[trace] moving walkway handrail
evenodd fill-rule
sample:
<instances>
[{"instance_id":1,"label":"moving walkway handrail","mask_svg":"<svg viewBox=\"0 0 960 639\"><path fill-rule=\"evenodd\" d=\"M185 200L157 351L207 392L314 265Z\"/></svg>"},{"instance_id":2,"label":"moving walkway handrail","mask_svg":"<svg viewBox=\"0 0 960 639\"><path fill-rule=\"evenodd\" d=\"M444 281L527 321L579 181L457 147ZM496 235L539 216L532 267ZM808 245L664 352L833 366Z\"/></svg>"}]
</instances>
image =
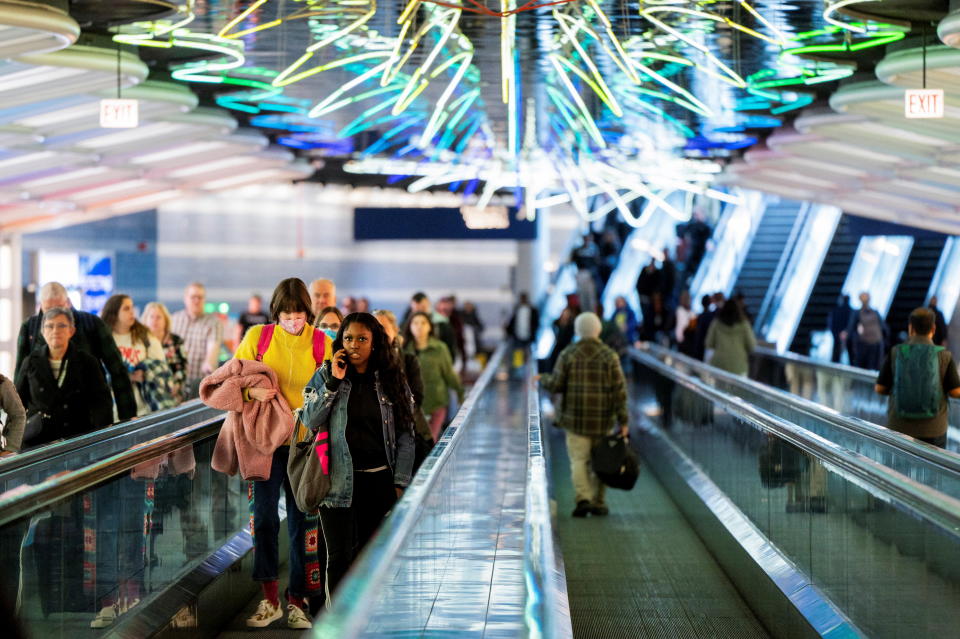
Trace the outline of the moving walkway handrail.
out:
<instances>
[{"instance_id":1,"label":"moving walkway handrail","mask_svg":"<svg viewBox=\"0 0 960 639\"><path fill-rule=\"evenodd\" d=\"M138 465L215 435L221 427L224 417L220 415L135 446L82 468L53 476L35 485L25 485L8 491L0 500L0 526L31 514L59 500L87 489L132 469Z\"/></svg>"},{"instance_id":2,"label":"moving walkway handrail","mask_svg":"<svg viewBox=\"0 0 960 639\"><path fill-rule=\"evenodd\" d=\"M826 362L790 352L782 353L767 347L758 347L754 350L756 355L784 362L821 369L872 384L876 381L879 372L832 362Z\"/></svg>"},{"instance_id":3,"label":"moving walkway handrail","mask_svg":"<svg viewBox=\"0 0 960 639\"><path fill-rule=\"evenodd\" d=\"M532 638L549 637L559 639L573 636L566 593L557 588L556 583L563 575L558 575L558 558L555 546L549 497L547 464L544 453L544 439L540 423L539 394L536 390L528 390L528 457L524 531L524 565L526 593L525 616L526 636ZM528 365L526 389L532 389L533 367Z\"/></svg>"},{"instance_id":4,"label":"moving walkway handrail","mask_svg":"<svg viewBox=\"0 0 960 639\"><path fill-rule=\"evenodd\" d=\"M346 578L339 584L337 593L326 613L317 620L313 627L312 636L327 639L350 639L359 635L368 619L365 613L370 606L376 603L376 595L392 568L393 559L399 555L407 538L411 535L441 473L464 438L463 426L473 411L476 404L489 385L507 350L507 344L501 344L492 356L458 412L419 470L390 515L390 527L383 526L354 564Z\"/></svg>"},{"instance_id":5,"label":"moving walkway handrail","mask_svg":"<svg viewBox=\"0 0 960 639\"><path fill-rule=\"evenodd\" d=\"M960 536L960 501L911 479L892 469L863 455L840 446L799 426L752 405L744 400L715 389L701 380L680 372L648 352L633 350L634 359L670 379L681 386L723 407L726 411L764 431L773 434L850 477L855 483L872 486L892 499L903 504L916 515L954 536Z\"/></svg>"},{"instance_id":6,"label":"moving walkway handrail","mask_svg":"<svg viewBox=\"0 0 960 639\"><path fill-rule=\"evenodd\" d=\"M922 443L904 434L856 417L846 416L831 408L780 389L769 386L742 376L732 374L685 355L654 344L646 343L640 347L658 358L669 357L698 372L720 379L725 383L765 395L777 402L785 405L794 410L808 414L839 428L856 433L951 472L960 475L960 457L956 454L931 445Z\"/></svg>"},{"instance_id":7,"label":"moving walkway handrail","mask_svg":"<svg viewBox=\"0 0 960 639\"><path fill-rule=\"evenodd\" d=\"M137 419L121 422L83 435L42 446L0 459L0 476L19 470L39 462L49 462L52 458L68 455L78 450L113 438L122 437L167 423L171 420L184 418L194 413L212 410L203 405L198 399L171 409L157 412Z\"/></svg>"}]
</instances>

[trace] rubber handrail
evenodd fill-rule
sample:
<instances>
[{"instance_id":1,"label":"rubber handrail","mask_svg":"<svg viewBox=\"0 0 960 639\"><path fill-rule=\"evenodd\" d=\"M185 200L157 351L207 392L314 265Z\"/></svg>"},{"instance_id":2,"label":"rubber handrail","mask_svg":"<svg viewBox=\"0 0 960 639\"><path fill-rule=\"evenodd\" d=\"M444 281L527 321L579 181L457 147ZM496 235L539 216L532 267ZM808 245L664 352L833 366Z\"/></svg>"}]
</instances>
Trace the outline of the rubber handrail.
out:
<instances>
[{"instance_id":1,"label":"rubber handrail","mask_svg":"<svg viewBox=\"0 0 960 639\"><path fill-rule=\"evenodd\" d=\"M859 453L842 447L799 426L759 408L742 399L716 389L698 379L680 372L649 353L633 350L634 359L691 391L724 408L727 412L765 432L771 433L833 468L845 473L857 484L868 487L903 505L916 515L955 537L960 537L960 501L911 479L896 471Z\"/></svg>"}]
</instances>

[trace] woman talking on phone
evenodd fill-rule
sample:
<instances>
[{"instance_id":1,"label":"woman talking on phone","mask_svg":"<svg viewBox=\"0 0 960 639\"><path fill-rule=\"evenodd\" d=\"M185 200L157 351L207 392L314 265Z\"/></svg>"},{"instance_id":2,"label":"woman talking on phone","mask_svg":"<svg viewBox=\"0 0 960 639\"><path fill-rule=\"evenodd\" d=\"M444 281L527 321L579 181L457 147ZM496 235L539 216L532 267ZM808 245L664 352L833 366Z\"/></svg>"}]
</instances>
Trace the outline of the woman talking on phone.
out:
<instances>
[{"instance_id":1,"label":"woman talking on phone","mask_svg":"<svg viewBox=\"0 0 960 639\"><path fill-rule=\"evenodd\" d=\"M304 389L305 400L301 415L302 422L310 428L327 432L330 443L330 491L321 503L320 516L327 549L327 591L332 594L356 555L371 537L410 481L414 458L413 418L410 392L397 356L378 320L369 313L353 313L345 317L333 346L333 363L324 363Z\"/></svg>"}]
</instances>

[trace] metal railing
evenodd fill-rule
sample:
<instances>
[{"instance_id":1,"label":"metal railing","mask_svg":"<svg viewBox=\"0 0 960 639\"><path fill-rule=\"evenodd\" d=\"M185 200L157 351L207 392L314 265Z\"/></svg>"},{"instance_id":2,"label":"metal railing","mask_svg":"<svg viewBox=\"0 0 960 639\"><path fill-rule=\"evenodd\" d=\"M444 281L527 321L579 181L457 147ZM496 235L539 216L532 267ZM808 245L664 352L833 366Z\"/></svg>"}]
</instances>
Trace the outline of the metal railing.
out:
<instances>
[{"instance_id":1,"label":"metal railing","mask_svg":"<svg viewBox=\"0 0 960 639\"><path fill-rule=\"evenodd\" d=\"M25 485L9 491L0 502L0 526L30 514L62 499L92 487L132 469L139 464L165 455L183 447L214 436L219 432L225 417L221 415L134 446L126 450L79 469L53 476L35 485Z\"/></svg>"},{"instance_id":2,"label":"metal railing","mask_svg":"<svg viewBox=\"0 0 960 639\"><path fill-rule=\"evenodd\" d=\"M759 408L742 399L717 389L699 379L681 372L648 352L634 350L633 355L635 360L681 386L719 406L729 413L761 430L787 442L844 475L856 484L868 486L892 501L902 504L918 518L928 522L952 536L960 536L960 500L956 499L922 484L870 458L840 446L799 426Z\"/></svg>"},{"instance_id":3,"label":"metal railing","mask_svg":"<svg viewBox=\"0 0 960 639\"><path fill-rule=\"evenodd\" d=\"M561 639L573 636L565 585L565 574L555 546L549 496L549 480L547 462L544 453L544 435L541 428L539 404L539 394L531 389L528 393L528 459L524 530L524 566L526 590L525 617L527 637L534 638L547 637ZM532 367L528 367L527 387L532 388ZM562 589L557 587L560 583L564 584Z\"/></svg>"},{"instance_id":4,"label":"metal railing","mask_svg":"<svg viewBox=\"0 0 960 639\"><path fill-rule=\"evenodd\" d=\"M855 417L845 416L834 409L813 401L745 377L727 372L680 353L652 344L643 344L636 352L647 352L665 363L676 362L700 376L721 381L726 389L734 389L738 396L749 395L756 396L760 395L772 402L826 423L834 427L868 438L883 447L906 455L912 460L918 460L955 474L960 478L960 455L921 442L908 436L868 421Z\"/></svg>"}]
</instances>

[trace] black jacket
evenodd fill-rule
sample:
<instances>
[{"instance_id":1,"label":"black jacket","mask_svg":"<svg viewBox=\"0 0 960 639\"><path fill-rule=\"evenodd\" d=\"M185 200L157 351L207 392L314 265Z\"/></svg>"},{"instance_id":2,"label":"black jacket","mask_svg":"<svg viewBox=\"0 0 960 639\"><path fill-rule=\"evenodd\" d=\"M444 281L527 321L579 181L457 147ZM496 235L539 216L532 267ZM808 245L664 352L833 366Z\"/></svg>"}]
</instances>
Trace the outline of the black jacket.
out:
<instances>
[{"instance_id":1,"label":"black jacket","mask_svg":"<svg viewBox=\"0 0 960 639\"><path fill-rule=\"evenodd\" d=\"M110 375L110 381L117 406L118 417L122 420L131 419L136 416L137 408L133 389L127 368L117 348L111 331L98 316L89 313L73 309L76 332L70 341L71 347L91 355L100 362ZM47 345L41 333L41 323L42 315L38 314L31 317L22 324L19 334L15 378L18 388L22 367L28 355Z\"/></svg>"},{"instance_id":2,"label":"black jacket","mask_svg":"<svg viewBox=\"0 0 960 639\"><path fill-rule=\"evenodd\" d=\"M43 414L43 426L41 435L23 444L32 447L59 439L75 437L109 425L113 420L113 401L100 364L93 356L78 349L71 343L64 358L65 369L63 383L58 387L48 360L49 350L46 344L30 353L22 363L17 383L17 390L29 417L37 413Z\"/></svg>"}]
</instances>

